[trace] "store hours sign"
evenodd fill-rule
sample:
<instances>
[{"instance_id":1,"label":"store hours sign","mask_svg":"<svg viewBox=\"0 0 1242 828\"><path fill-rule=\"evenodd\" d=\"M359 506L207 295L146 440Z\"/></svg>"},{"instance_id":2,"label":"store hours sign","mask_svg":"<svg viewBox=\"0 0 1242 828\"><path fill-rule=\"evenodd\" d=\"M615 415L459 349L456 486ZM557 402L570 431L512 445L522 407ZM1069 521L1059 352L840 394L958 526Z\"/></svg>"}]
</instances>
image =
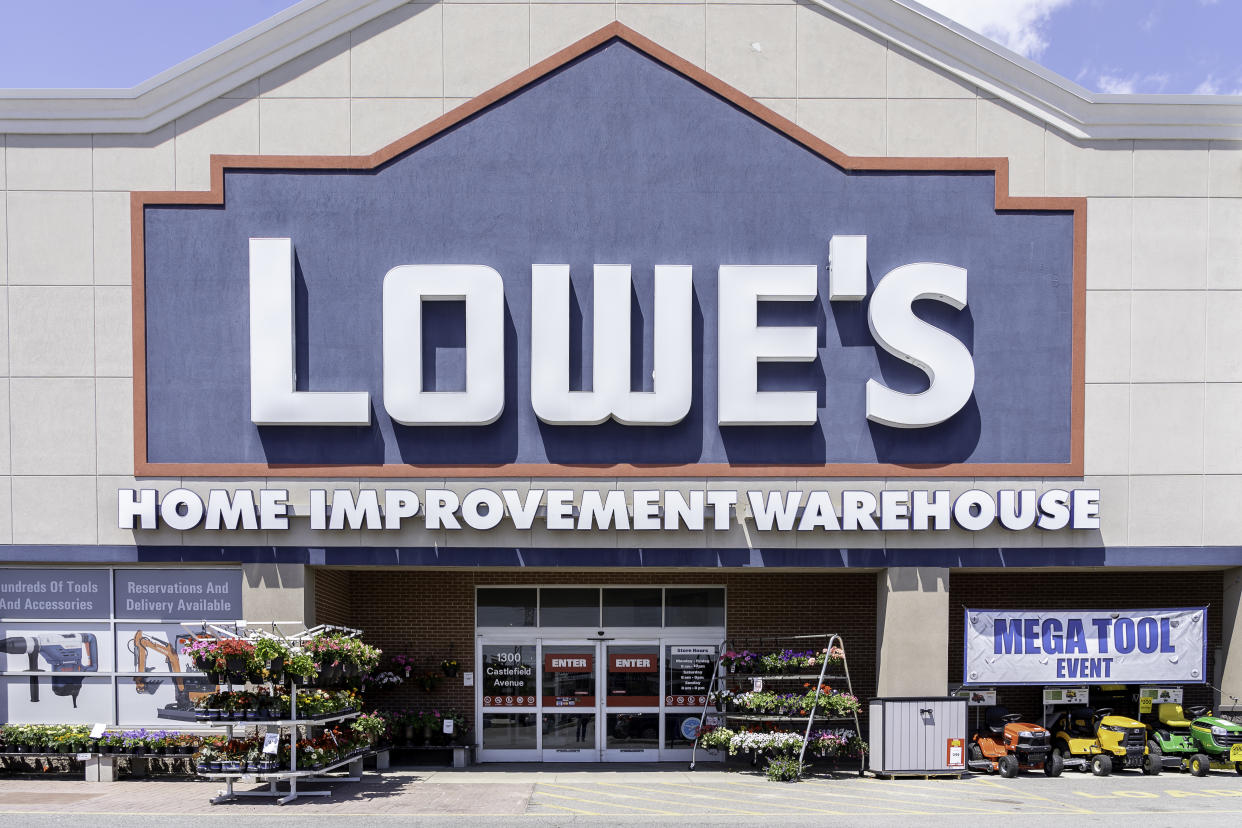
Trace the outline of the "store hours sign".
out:
<instances>
[{"instance_id":1,"label":"store hours sign","mask_svg":"<svg viewBox=\"0 0 1242 828\"><path fill-rule=\"evenodd\" d=\"M1033 685L1138 684L1149 683L1196 684L1206 683L1206 607L1155 610L1071 611L965 610L964 685Z\"/></svg>"}]
</instances>

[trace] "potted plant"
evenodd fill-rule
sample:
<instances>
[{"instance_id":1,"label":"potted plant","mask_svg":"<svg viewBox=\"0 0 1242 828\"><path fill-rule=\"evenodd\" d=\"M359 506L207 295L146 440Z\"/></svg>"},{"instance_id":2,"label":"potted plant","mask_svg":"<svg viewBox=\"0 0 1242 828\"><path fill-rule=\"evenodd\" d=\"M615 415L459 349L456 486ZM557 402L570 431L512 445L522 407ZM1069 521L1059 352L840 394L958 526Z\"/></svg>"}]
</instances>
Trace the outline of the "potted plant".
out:
<instances>
[{"instance_id":1,"label":"potted plant","mask_svg":"<svg viewBox=\"0 0 1242 828\"><path fill-rule=\"evenodd\" d=\"M289 648L284 642L274 638L260 638L254 645L254 659L266 673L266 680L276 683L282 682L285 662L290 653Z\"/></svg>"},{"instance_id":2,"label":"potted plant","mask_svg":"<svg viewBox=\"0 0 1242 828\"><path fill-rule=\"evenodd\" d=\"M457 660L451 657L448 657L441 662L441 669L446 677L456 677L459 670L459 664Z\"/></svg>"},{"instance_id":3,"label":"potted plant","mask_svg":"<svg viewBox=\"0 0 1242 828\"><path fill-rule=\"evenodd\" d=\"M308 687L315 681L318 669L315 659L308 652L298 652L287 657L284 666L285 682L301 684Z\"/></svg>"},{"instance_id":4,"label":"potted plant","mask_svg":"<svg viewBox=\"0 0 1242 828\"><path fill-rule=\"evenodd\" d=\"M376 743L387 728L387 721L376 712L374 713L361 715L350 724L350 729L355 733L366 740L367 744L372 745Z\"/></svg>"}]
</instances>

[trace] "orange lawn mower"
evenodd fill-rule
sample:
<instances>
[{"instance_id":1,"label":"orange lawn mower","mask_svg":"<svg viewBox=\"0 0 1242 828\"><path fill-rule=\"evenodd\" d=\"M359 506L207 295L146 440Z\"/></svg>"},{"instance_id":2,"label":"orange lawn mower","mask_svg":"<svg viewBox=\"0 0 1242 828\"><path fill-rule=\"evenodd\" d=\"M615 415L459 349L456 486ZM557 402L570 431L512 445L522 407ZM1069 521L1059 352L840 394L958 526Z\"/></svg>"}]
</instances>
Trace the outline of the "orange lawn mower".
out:
<instances>
[{"instance_id":1,"label":"orange lawn mower","mask_svg":"<svg viewBox=\"0 0 1242 828\"><path fill-rule=\"evenodd\" d=\"M1039 725L1021 721L1021 714L1011 714L1004 706L989 706L984 712L983 725L973 733L968 750L968 768L973 771L996 773L1005 778L1015 778L1021 770L1042 770L1049 777L1058 777L1068 763L1081 764L1083 759L1064 759L1052 749L1051 733Z\"/></svg>"}]
</instances>

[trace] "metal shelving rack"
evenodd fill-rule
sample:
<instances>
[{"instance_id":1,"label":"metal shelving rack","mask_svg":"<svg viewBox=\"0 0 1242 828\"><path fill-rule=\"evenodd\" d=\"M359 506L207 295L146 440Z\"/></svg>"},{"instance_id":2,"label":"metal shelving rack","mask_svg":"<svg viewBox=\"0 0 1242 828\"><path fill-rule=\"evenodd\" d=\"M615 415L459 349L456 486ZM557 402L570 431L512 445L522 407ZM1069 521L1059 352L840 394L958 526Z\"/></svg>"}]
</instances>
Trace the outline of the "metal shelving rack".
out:
<instances>
[{"instance_id":1,"label":"metal shelving rack","mask_svg":"<svg viewBox=\"0 0 1242 828\"><path fill-rule=\"evenodd\" d=\"M227 787L210 800L214 804L245 796L256 797L276 797L280 806L303 796L330 796L332 791L298 791L298 780L320 782L359 782L360 775L330 776L325 775L357 762L359 771L366 752L341 759L322 768L303 770L297 769L297 744L299 728L321 726L354 718L360 715L359 711L301 720L297 715L297 682L290 685L290 705L289 718L269 721L208 721L208 726L225 728L227 740L232 738L236 726L277 727L283 736L287 728L290 742L290 767L286 769L253 773L207 773L198 775L206 778L224 780ZM257 624L240 621L235 625L203 624L202 629L220 638L236 638L250 640L266 637L279 639L293 648L323 632L339 632L356 637L361 635L361 630L331 625L322 625L291 635L280 633L280 625L297 622L264 622ZM268 790L234 791L234 783L248 778L269 784ZM289 784L288 794L277 790L277 783L283 781ZM196 623L188 623L183 626L200 626Z\"/></svg>"},{"instance_id":2,"label":"metal shelving rack","mask_svg":"<svg viewBox=\"0 0 1242 828\"><path fill-rule=\"evenodd\" d=\"M804 766L804 759L809 737L815 722L853 722L855 735L861 738L861 729L857 710L849 716L817 716L821 694L818 689L827 681L845 681L844 690L853 695L846 648L840 635L834 633L727 640L722 642L717 657L714 674L713 689L708 695L700 719L705 724L714 697L718 697L722 692L737 689L729 686L730 682L741 682L761 679L765 684L816 679L817 692L808 716L790 716L777 714L737 713L718 709L713 712L727 724L733 722L806 722L799 758L799 774ZM803 646L812 641L826 641L821 650L827 656L836 645L841 651L841 674L828 674L829 659L824 657L818 674L729 673L722 666L725 652L744 649L761 650L777 647L781 649ZM694 770L699 739L697 735L691 753L690 770ZM860 755L860 777L866 765L866 749Z\"/></svg>"}]
</instances>

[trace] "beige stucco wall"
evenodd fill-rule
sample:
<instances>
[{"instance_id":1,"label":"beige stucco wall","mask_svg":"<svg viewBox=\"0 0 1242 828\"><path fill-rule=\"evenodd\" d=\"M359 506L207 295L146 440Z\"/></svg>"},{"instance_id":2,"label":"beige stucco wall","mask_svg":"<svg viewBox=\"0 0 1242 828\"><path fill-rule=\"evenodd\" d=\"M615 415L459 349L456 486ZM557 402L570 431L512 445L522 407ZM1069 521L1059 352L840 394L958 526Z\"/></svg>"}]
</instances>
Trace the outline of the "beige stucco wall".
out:
<instances>
[{"instance_id":1,"label":"beige stucco wall","mask_svg":"<svg viewBox=\"0 0 1242 828\"><path fill-rule=\"evenodd\" d=\"M361 544L362 532L310 533L301 519L290 533L136 533L115 529L116 489L133 485L128 190L207 189L210 153L368 154L616 18L849 153L865 155L1008 156L1013 194L1088 197L1086 481L1066 481L1103 490L1101 533L978 533L832 535L832 546L1163 545L1242 545L1242 416L1242 332L1242 142L1077 142L810 5L790 3L449 3L409 5L343 36L146 136L3 136L0 146L0 279L4 284L0 348L0 521L0 543L31 544ZM755 540L749 529L688 534L645 533L639 542L608 532L588 534L505 530L443 533L413 528L399 533L369 533L373 545L558 545L739 546ZM920 486L904 481L828 481L832 489ZM823 537L766 537L761 546L823 546ZM182 484L203 492L218 480L142 481L161 490ZM320 482L292 481L295 502ZM821 486L823 481L769 481L772 487ZM954 480L937 488L966 489L976 481ZM263 486L264 480L226 482L226 486ZM49 503L66 507L51 521ZM352 479L345 486L385 484Z\"/></svg>"}]
</instances>

